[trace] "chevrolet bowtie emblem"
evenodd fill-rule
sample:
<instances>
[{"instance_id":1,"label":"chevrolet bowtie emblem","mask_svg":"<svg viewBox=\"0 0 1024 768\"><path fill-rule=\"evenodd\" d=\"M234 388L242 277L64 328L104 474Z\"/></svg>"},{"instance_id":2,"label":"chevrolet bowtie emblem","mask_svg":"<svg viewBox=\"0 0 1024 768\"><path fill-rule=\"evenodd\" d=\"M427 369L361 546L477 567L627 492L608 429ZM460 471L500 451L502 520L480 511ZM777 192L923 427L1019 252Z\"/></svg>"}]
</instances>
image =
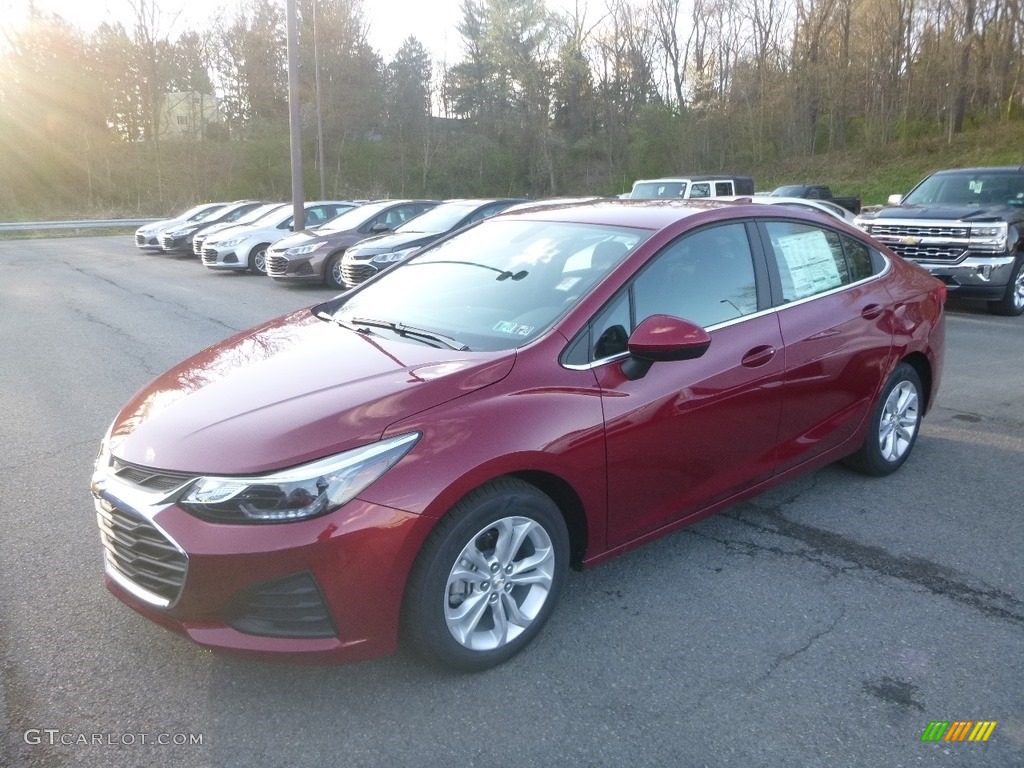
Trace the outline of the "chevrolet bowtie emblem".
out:
<instances>
[{"instance_id":1,"label":"chevrolet bowtie emblem","mask_svg":"<svg viewBox=\"0 0 1024 768\"><path fill-rule=\"evenodd\" d=\"M901 237L899 240L900 243L904 245L916 245L921 242L921 238L907 236L909 237Z\"/></svg>"}]
</instances>

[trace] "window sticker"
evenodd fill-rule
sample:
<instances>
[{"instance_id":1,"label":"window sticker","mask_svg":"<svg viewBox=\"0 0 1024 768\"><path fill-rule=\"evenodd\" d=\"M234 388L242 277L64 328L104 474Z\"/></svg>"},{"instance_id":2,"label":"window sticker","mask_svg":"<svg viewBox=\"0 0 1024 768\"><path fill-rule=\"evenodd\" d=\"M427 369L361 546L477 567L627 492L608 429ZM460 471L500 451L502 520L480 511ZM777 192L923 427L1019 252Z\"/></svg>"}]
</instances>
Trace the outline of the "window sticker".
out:
<instances>
[{"instance_id":1,"label":"window sticker","mask_svg":"<svg viewBox=\"0 0 1024 768\"><path fill-rule=\"evenodd\" d=\"M778 237L776 244L788 270L792 291L791 295L786 284L786 274L782 274L784 285L784 295L799 299L837 287L842 284L838 268L824 233L819 230Z\"/></svg>"},{"instance_id":2,"label":"window sticker","mask_svg":"<svg viewBox=\"0 0 1024 768\"><path fill-rule=\"evenodd\" d=\"M520 324L510 321L500 321L493 328L494 331L505 334L521 336L527 336L534 330L534 326Z\"/></svg>"}]
</instances>

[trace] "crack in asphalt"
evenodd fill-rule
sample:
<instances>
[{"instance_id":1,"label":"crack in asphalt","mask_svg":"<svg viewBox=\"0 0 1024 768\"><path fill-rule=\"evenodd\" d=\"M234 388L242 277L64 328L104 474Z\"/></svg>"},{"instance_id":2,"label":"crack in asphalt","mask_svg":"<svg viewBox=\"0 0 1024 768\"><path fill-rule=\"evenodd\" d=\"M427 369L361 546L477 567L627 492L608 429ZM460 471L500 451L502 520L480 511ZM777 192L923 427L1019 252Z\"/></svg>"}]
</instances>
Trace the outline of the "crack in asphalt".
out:
<instances>
[{"instance_id":1,"label":"crack in asphalt","mask_svg":"<svg viewBox=\"0 0 1024 768\"><path fill-rule=\"evenodd\" d=\"M847 612L844 606L838 616L826 627L811 635L803 645L793 651L778 654L770 664L767 670L750 684L749 689L764 682L781 666L806 652L817 642L834 631L838 625L845 617Z\"/></svg>"},{"instance_id":2,"label":"crack in asphalt","mask_svg":"<svg viewBox=\"0 0 1024 768\"><path fill-rule=\"evenodd\" d=\"M174 313L180 317L191 319L201 319L228 330L233 334L239 332L244 329L229 324L208 315L199 315L193 312L191 307L168 297L161 297L151 293L134 291L100 274L88 270L73 263L65 261L64 263L72 270L84 276L104 282L134 296L146 297L156 303L175 308Z\"/></svg>"},{"instance_id":3,"label":"crack in asphalt","mask_svg":"<svg viewBox=\"0 0 1024 768\"><path fill-rule=\"evenodd\" d=\"M786 501L767 509L748 502L747 506L759 519L751 519L749 514L724 514L726 518L761 533L778 535L804 545L808 549L791 551L754 542L726 539L720 541L727 546L748 550L752 555L760 551L799 558L838 573L861 569L911 584L971 608L988 616L1024 626L1024 604L1012 594L972 578L966 574L923 558L893 554L879 546L863 544L828 530L790 520L779 511ZM854 564L855 568L841 568L828 559L844 561ZM797 493L793 500L809 490L804 489ZM698 535L715 540L720 540L702 533Z\"/></svg>"}]
</instances>

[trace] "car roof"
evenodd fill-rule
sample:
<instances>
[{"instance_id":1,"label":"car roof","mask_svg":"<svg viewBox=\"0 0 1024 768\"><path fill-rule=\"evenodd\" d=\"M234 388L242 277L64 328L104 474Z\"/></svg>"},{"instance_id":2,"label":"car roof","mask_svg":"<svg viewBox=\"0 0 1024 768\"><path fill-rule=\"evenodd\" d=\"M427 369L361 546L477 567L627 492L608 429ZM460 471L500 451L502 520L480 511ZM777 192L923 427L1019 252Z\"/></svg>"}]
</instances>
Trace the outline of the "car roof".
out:
<instances>
[{"instance_id":1,"label":"car roof","mask_svg":"<svg viewBox=\"0 0 1024 768\"><path fill-rule=\"evenodd\" d=\"M593 224L602 224L658 230L682 219L705 211L727 207L729 203L722 203L718 198L708 198L677 200L636 200L616 198L601 198L594 200L560 204L556 202L547 205L499 214L501 218L531 219Z\"/></svg>"}]
</instances>

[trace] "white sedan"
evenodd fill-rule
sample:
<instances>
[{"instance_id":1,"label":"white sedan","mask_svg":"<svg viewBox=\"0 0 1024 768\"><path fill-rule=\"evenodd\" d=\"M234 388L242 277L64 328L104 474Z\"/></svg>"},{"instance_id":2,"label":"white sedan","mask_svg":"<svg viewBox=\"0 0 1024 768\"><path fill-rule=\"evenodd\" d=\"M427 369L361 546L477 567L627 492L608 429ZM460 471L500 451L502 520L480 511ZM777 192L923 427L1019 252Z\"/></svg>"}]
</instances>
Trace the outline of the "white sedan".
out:
<instances>
[{"instance_id":1,"label":"white sedan","mask_svg":"<svg viewBox=\"0 0 1024 768\"><path fill-rule=\"evenodd\" d=\"M839 205L826 200L791 197L760 195L750 196L732 196L719 199L789 207L807 211L813 211L826 214L839 219L849 224L853 225L855 217L850 211Z\"/></svg>"},{"instance_id":2,"label":"white sedan","mask_svg":"<svg viewBox=\"0 0 1024 768\"><path fill-rule=\"evenodd\" d=\"M243 271L248 270L257 274L266 274L266 250L275 242L292 233L293 205L285 203L275 207L254 222L226 229L205 240L202 247L202 260L204 265L212 269ZM358 205L351 201L313 201L305 204L306 229L313 229L340 214Z\"/></svg>"}]
</instances>

